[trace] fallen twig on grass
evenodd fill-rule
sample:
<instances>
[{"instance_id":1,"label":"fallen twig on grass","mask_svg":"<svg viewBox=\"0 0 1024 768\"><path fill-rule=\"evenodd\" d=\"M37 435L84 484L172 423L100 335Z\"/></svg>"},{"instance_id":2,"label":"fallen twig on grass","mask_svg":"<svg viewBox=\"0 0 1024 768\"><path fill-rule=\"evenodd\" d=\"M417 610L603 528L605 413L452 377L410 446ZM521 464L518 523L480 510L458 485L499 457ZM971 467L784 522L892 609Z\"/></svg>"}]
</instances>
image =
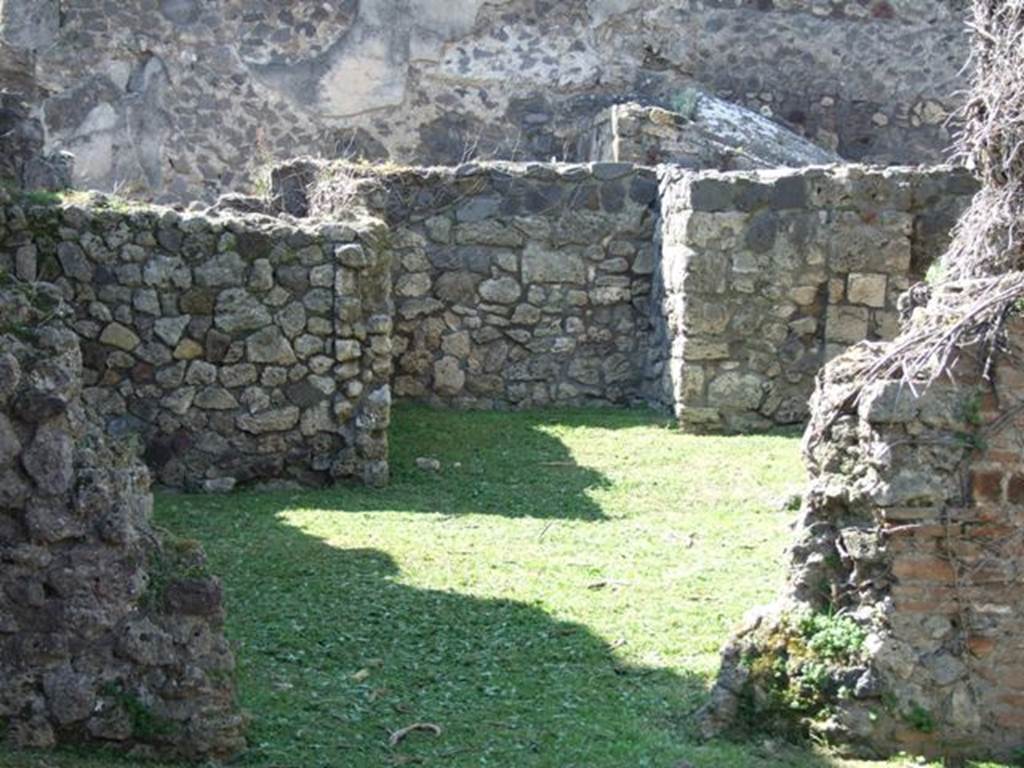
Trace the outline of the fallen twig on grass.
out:
<instances>
[{"instance_id":1,"label":"fallen twig on grass","mask_svg":"<svg viewBox=\"0 0 1024 768\"><path fill-rule=\"evenodd\" d=\"M429 732L436 736L442 735L442 728L436 724L430 723L414 723L391 733L389 739L389 746L395 747L410 734L417 731Z\"/></svg>"}]
</instances>

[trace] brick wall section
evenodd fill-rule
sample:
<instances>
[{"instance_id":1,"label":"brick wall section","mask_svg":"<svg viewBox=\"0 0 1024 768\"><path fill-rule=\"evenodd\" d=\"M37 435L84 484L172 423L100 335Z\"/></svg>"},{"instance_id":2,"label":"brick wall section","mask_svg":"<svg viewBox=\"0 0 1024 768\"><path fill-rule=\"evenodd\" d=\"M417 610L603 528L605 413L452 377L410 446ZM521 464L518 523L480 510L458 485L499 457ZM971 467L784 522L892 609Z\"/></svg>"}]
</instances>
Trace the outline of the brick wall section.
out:
<instances>
[{"instance_id":1,"label":"brick wall section","mask_svg":"<svg viewBox=\"0 0 1024 768\"><path fill-rule=\"evenodd\" d=\"M905 749L936 755L950 752L1004 757L1016 755L1024 744L1024 675L1024 650L1019 641L1024 606L1021 585L1024 556L1024 454L1021 386L1024 382L1024 325L1017 319L1010 326L1008 352L999 357L990 381L979 379L977 362L967 352L958 372L956 385L938 384L916 399L905 389L895 394L895 385L877 385L860 409L861 420L869 424L875 439L890 447L891 464L879 469L874 514L891 582L889 626L896 637L880 646L879 666L907 707L913 703L930 713L936 725L930 734L897 721L882 737Z\"/></svg>"},{"instance_id":2,"label":"brick wall section","mask_svg":"<svg viewBox=\"0 0 1024 768\"><path fill-rule=\"evenodd\" d=\"M743 660L770 650L778 617L803 611L840 613L855 620L868 633L857 669L834 670L821 690L832 691L845 684L847 696L833 697L828 718L811 726L818 736L863 757L888 756L900 751L930 756L1015 759L1024 744L1024 646L1020 641L1024 618L1024 445L1019 438L1024 431L1024 321L1011 320L1006 349L998 355L990 379L981 377L982 364L971 349L962 349L952 383L945 376L926 390L922 381L916 394L900 380L869 383L857 400L851 396L863 365L877 359L882 345L855 348L828 365L812 403L813 417L803 444L811 478L791 555L789 583L779 606L728 645L715 696L717 715L732 711L745 684Z\"/></svg>"},{"instance_id":3,"label":"brick wall section","mask_svg":"<svg viewBox=\"0 0 1024 768\"><path fill-rule=\"evenodd\" d=\"M196 543L163 541L150 526L149 476L130 448L111 444L83 410L81 357L78 336L62 322L55 286L11 287L5 277L0 293L0 738L22 748L88 743L129 751L136 757L226 758L243 747L243 719L235 710L233 687L234 658L223 633L224 609L220 581L206 573L203 553Z\"/></svg>"},{"instance_id":4,"label":"brick wall section","mask_svg":"<svg viewBox=\"0 0 1024 768\"><path fill-rule=\"evenodd\" d=\"M371 206L387 219L392 239L395 312L395 396L457 407L495 408L594 403L629 404L644 400L644 365L648 343L651 275L655 267L656 178L652 170L625 164L490 164L441 169L411 169L374 175L378 187L370 196Z\"/></svg>"},{"instance_id":5,"label":"brick wall section","mask_svg":"<svg viewBox=\"0 0 1024 768\"><path fill-rule=\"evenodd\" d=\"M662 167L661 260L656 292L662 308L651 368L653 388L687 426L699 429L747 430L804 421L816 373L824 362L859 340L892 338L898 330L897 298L943 250L948 232L977 187L966 173L941 169L875 169L849 166L745 173L693 173ZM655 358L664 349L667 359Z\"/></svg>"},{"instance_id":6,"label":"brick wall section","mask_svg":"<svg viewBox=\"0 0 1024 768\"><path fill-rule=\"evenodd\" d=\"M81 337L85 363L85 401L113 434L140 433L147 461L162 484L224 491L237 483L285 479L312 485L350 476L375 485L386 481L392 315L389 263L380 245L381 222L367 218L348 224L289 223L265 216L236 214L182 214L169 209L131 206L99 198L73 198L59 206L11 203L0 208L0 267L26 280L54 280L75 310L74 329Z\"/></svg>"}]
</instances>

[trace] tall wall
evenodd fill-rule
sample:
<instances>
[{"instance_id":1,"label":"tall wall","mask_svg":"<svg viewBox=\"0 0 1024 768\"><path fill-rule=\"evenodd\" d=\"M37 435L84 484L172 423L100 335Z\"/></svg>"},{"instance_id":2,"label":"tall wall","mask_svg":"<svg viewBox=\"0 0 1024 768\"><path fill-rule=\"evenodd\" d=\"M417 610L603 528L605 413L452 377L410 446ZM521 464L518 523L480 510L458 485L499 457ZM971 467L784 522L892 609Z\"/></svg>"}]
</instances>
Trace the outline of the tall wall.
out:
<instances>
[{"instance_id":1,"label":"tall wall","mask_svg":"<svg viewBox=\"0 0 1024 768\"><path fill-rule=\"evenodd\" d=\"M591 403L627 404L643 401L644 363L649 337L650 278L655 266L656 177L653 171L626 164L561 165L491 164L399 172L378 177L383 190L374 195L393 232L396 396L467 407L496 407Z\"/></svg>"},{"instance_id":2,"label":"tall wall","mask_svg":"<svg viewBox=\"0 0 1024 768\"><path fill-rule=\"evenodd\" d=\"M90 742L145 757L226 758L243 747L243 718L235 711L233 691L234 656L223 634L224 610L220 583L205 571L202 550L194 543L161 540L148 522L152 506L148 474L130 447L108 441L83 407L81 358L78 336L63 323L59 291L53 286L16 284L0 276L0 738L18 747L38 748Z\"/></svg>"},{"instance_id":3,"label":"tall wall","mask_svg":"<svg viewBox=\"0 0 1024 768\"><path fill-rule=\"evenodd\" d=\"M661 305L653 355L666 354L651 365L656 387L684 424L697 429L752 429L804 421L815 377L824 362L854 343L867 339L892 339L898 331L897 299L943 251L951 228L977 188L969 174L947 169L871 169L857 166L748 173L691 173L667 168L662 175L662 251L656 297Z\"/></svg>"},{"instance_id":4,"label":"tall wall","mask_svg":"<svg viewBox=\"0 0 1024 768\"><path fill-rule=\"evenodd\" d=\"M45 129L31 106L40 99L41 91L36 79L35 56L31 51L10 46L0 38L0 183L28 189L63 189L70 185L74 158L64 153L47 154L45 150Z\"/></svg>"},{"instance_id":5,"label":"tall wall","mask_svg":"<svg viewBox=\"0 0 1024 768\"><path fill-rule=\"evenodd\" d=\"M747 720L769 726L795 720L817 737L868 758L902 751L934 757L1015 760L1024 744L1024 649L1021 644L1024 481L1021 471L1021 385L1024 374L1024 326L1018 316L1010 320L1007 341L984 376L986 357L973 342L957 350L951 367L928 389L922 380L913 388L898 379L864 380L862 371L892 346L857 347L828 366L814 400L814 414L804 444L811 480L791 557L790 581L782 601L747 626L726 650L707 725L719 727ZM816 656L793 630L810 613L846 617L830 649L844 643L846 658L832 652ZM787 713L780 706L808 685L814 661L814 696L803 695Z\"/></svg>"},{"instance_id":6,"label":"tall wall","mask_svg":"<svg viewBox=\"0 0 1024 768\"><path fill-rule=\"evenodd\" d=\"M163 484L221 490L252 481L292 480L311 485L350 476L375 485L387 480L387 430L390 405L391 346L390 264L380 221L350 216L335 223L290 223L271 217L230 212L182 214L169 209L128 205L120 201L73 194L59 203L39 205L19 198L0 208L0 267L26 281L43 279L55 282L76 312L72 326L82 339L86 404L114 434L138 434L143 439L146 461Z\"/></svg>"},{"instance_id":7,"label":"tall wall","mask_svg":"<svg viewBox=\"0 0 1024 768\"><path fill-rule=\"evenodd\" d=\"M966 51L958 0L856 0L737 3L648 0L516 0L452 2L445 0L295 0L284 5L270 0L5 0L0 18L0 39L38 53L40 78L49 94L39 104L49 149L66 149L77 155L76 186L185 198L240 186L259 165L305 153L333 158L350 154L402 162L455 163L474 156L535 160L590 160L587 137L595 115L613 104L635 100L677 110L693 86L771 117L852 161L938 162L950 140L943 123L953 104Z\"/></svg>"}]
</instances>

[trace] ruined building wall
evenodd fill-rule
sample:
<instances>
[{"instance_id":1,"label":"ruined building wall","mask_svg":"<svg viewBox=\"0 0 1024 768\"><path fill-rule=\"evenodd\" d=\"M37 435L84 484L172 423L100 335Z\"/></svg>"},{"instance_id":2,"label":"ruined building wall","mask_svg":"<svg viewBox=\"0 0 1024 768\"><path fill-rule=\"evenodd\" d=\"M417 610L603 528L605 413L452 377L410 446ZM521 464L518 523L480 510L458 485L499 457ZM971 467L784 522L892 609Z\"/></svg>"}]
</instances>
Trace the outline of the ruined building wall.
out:
<instances>
[{"instance_id":1,"label":"ruined building wall","mask_svg":"<svg viewBox=\"0 0 1024 768\"><path fill-rule=\"evenodd\" d=\"M662 177L661 259L656 290L660 309L651 365L655 390L686 426L702 429L757 429L773 424L798 424L807 418L807 402L820 366L851 344L867 339L892 339L898 331L897 299L944 250L949 230L978 186L968 174L946 170L841 168L743 173L688 173L667 168Z\"/></svg>"},{"instance_id":2,"label":"ruined building wall","mask_svg":"<svg viewBox=\"0 0 1024 768\"><path fill-rule=\"evenodd\" d=\"M47 154L45 144L45 129L33 110L33 106L41 96L41 89L36 79L34 54L30 51L11 46L0 39L0 183L27 189L63 189L70 185L74 158L64 153Z\"/></svg>"},{"instance_id":3,"label":"ruined building wall","mask_svg":"<svg viewBox=\"0 0 1024 768\"><path fill-rule=\"evenodd\" d=\"M655 263L656 179L652 170L617 164L515 166L498 164L409 172L384 176L379 201L392 228L395 303L395 396L470 407L534 406L589 403L630 404L643 400L643 365L649 338L650 283Z\"/></svg>"},{"instance_id":4,"label":"ruined building wall","mask_svg":"<svg viewBox=\"0 0 1024 768\"><path fill-rule=\"evenodd\" d=\"M988 378L981 377L984 361L974 356L977 347L959 349L955 368L926 389L920 381L916 391L900 380L864 381L861 371L887 348L856 348L828 365L815 397L813 416L805 441L805 456L812 477L791 557L790 583L780 603L755 618L727 648L706 725L712 730L752 719L770 727L796 719L813 734L862 756L885 756L901 750L933 757L1016 758L1024 742L1024 698L1021 575L1024 558L1024 491L1021 394L1024 377L1024 326L1019 317L1010 321L1007 346L999 353ZM846 637L863 639L849 645L845 659L811 653L793 618L814 612L846 616ZM816 695L786 713L778 707L807 685L813 662Z\"/></svg>"},{"instance_id":5,"label":"ruined building wall","mask_svg":"<svg viewBox=\"0 0 1024 768\"><path fill-rule=\"evenodd\" d=\"M749 430L804 421L814 377L824 361L850 344L869 338L891 338L897 330L896 299L944 249L950 228L977 185L967 174L946 167L875 170L862 167L780 170L751 173L694 173L669 165L653 170L625 163L559 164L469 164L447 169L400 169L382 172L357 166L301 161L278 170L273 194L281 205L303 215L331 215L331 205L359 198L388 220L394 257L396 395L442 404L495 407L595 402L649 402L673 411L692 428Z\"/></svg>"},{"instance_id":6,"label":"ruined building wall","mask_svg":"<svg viewBox=\"0 0 1024 768\"><path fill-rule=\"evenodd\" d=\"M243 719L235 712L233 690L234 659L223 634L224 611L220 583L205 572L202 550L193 543L160 541L148 522L152 505L148 474L129 447L111 445L88 417L82 400L83 374L78 337L61 320L60 293L54 286L13 285L9 278L0 278L0 501L0 736L16 747L38 748L90 742L148 757L225 758L242 748Z\"/></svg>"},{"instance_id":7,"label":"ruined building wall","mask_svg":"<svg viewBox=\"0 0 1024 768\"><path fill-rule=\"evenodd\" d=\"M895 299L943 244L943 231L973 188L971 180L947 169L870 171L862 168L692 174L662 166L660 191L655 170L626 164L466 164L452 169L375 169L301 161L278 172L271 200L237 199L203 213L184 213L74 193L55 203L27 196L0 207L0 267L23 280L52 279L76 312L72 327L82 338L87 403L113 435L141 434L147 462L164 485L218 490L270 479L316 484L351 476L376 485L387 478L387 434L392 393L444 406L494 408L596 403L649 403L672 410L690 428L746 430L802 421L814 376L824 360L863 338L892 337L896 326ZM267 212L275 205L282 215L240 214L232 206Z\"/></svg>"},{"instance_id":8,"label":"ruined building wall","mask_svg":"<svg viewBox=\"0 0 1024 768\"><path fill-rule=\"evenodd\" d=\"M762 168L798 167L842 163L839 155L815 144L757 113L703 93L692 91L678 108L684 112L633 103L615 105L598 116L593 129L591 153L594 160L637 163L643 165L672 164L695 170L748 170Z\"/></svg>"},{"instance_id":9,"label":"ruined building wall","mask_svg":"<svg viewBox=\"0 0 1024 768\"><path fill-rule=\"evenodd\" d=\"M541 160L593 160L587 141L595 115L616 103L639 100L679 111L691 85L770 117L850 160L890 162L940 161L950 140L943 122L951 109L966 51L958 0L873 0L736 4L682 0L518 0L451 2L444 0L346 0L342 2L247 0L4 0L0 37L18 48L37 51L39 76L45 92L37 103L49 150L64 149L77 155L75 186L189 198L243 185L259 165L303 154L454 164L471 157Z\"/></svg>"},{"instance_id":10,"label":"ruined building wall","mask_svg":"<svg viewBox=\"0 0 1024 768\"><path fill-rule=\"evenodd\" d=\"M76 313L71 326L83 340L85 402L113 434L141 434L147 462L162 484L224 490L239 482L281 479L313 484L350 476L374 484L386 481L391 319L389 259L381 244L381 223L367 217L332 224L296 223L259 215L179 213L169 209L127 206L123 202L73 195L60 204L36 204L18 199L0 208L0 268L26 281L41 279L55 281Z\"/></svg>"}]
</instances>

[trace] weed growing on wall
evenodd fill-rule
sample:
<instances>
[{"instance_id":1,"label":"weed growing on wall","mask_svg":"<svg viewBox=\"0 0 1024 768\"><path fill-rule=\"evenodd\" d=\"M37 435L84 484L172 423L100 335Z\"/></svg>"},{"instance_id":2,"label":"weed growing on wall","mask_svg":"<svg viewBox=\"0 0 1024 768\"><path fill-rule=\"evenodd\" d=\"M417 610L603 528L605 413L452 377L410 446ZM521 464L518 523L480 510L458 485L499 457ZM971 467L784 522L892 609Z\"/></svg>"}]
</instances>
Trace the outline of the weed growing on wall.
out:
<instances>
[{"instance_id":1,"label":"weed growing on wall","mask_svg":"<svg viewBox=\"0 0 1024 768\"><path fill-rule=\"evenodd\" d=\"M849 616L826 612L820 613L803 612L786 615L766 629L759 643L749 648L741 662L747 676L741 696L741 706L737 726L740 731L769 732L780 733L791 739L801 740L807 737L813 722L827 719L831 713L830 702L849 695L851 671L861 663L866 631Z\"/></svg>"}]
</instances>

